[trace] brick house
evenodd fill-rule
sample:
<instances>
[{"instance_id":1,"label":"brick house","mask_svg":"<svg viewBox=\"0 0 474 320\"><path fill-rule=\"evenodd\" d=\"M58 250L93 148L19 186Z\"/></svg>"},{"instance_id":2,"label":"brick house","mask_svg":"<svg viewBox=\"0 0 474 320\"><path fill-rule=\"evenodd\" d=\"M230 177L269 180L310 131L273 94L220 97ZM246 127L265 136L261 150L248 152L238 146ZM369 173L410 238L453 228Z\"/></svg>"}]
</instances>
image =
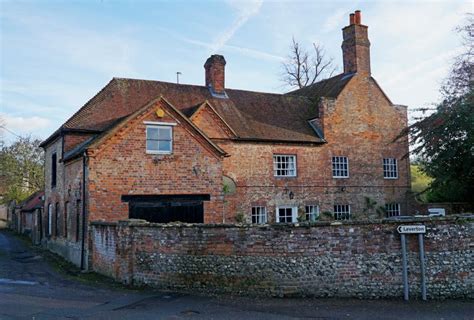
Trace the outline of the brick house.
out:
<instances>
[{"instance_id":1,"label":"brick house","mask_svg":"<svg viewBox=\"0 0 474 320\"><path fill-rule=\"evenodd\" d=\"M375 217L378 206L385 207L387 215L407 214L407 194L410 190L409 161L403 157L408 151L408 140L393 142L398 133L407 126L407 108L392 103L371 75L368 27L360 23L360 11L350 15L350 24L343 29L343 73L305 88L283 94L264 93L225 88L225 58L219 55L212 55L205 63L205 85L186 85L157 81L114 78L44 142L46 171L44 223L45 244L74 262L83 264L88 221L97 220L114 221L131 218L140 218L156 222L185 221L189 222L222 223L245 220L254 223L277 222L295 222L300 217L311 219L319 217L327 219L355 219Z\"/></svg>"}]
</instances>

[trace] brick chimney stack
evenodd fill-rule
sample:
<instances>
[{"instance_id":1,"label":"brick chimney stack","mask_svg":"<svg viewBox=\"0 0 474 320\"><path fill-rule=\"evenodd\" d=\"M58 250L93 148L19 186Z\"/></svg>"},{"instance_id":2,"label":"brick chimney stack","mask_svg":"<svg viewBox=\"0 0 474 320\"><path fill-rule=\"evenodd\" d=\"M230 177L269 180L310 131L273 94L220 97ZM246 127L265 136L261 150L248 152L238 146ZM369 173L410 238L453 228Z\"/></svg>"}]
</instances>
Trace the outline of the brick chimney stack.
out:
<instances>
[{"instance_id":1,"label":"brick chimney stack","mask_svg":"<svg viewBox=\"0 0 474 320\"><path fill-rule=\"evenodd\" d=\"M213 55L208 58L204 65L205 71L205 83L207 87L211 90L211 93L219 95L225 95L225 69L226 61L222 55Z\"/></svg>"},{"instance_id":2,"label":"brick chimney stack","mask_svg":"<svg viewBox=\"0 0 474 320\"><path fill-rule=\"evenodd\" d=\"M344 73L356 72L362 74L371 75L370 64L370 43L368 39L368 27L361 24L361 13L359 9L349 16L349 25L343 28L343 40L342 47L343 55Z\"/></svg>"}]
</instances>

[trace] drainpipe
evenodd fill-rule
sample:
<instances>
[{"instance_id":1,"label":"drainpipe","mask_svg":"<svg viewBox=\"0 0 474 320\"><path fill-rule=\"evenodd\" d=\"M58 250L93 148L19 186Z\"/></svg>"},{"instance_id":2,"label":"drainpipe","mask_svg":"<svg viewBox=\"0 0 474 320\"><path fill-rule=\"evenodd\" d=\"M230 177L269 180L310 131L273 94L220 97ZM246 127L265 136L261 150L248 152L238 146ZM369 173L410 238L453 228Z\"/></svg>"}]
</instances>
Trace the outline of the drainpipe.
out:
<instances>
[{"instance_id":1,"label":"drainpipe","mask_svg":"<svg viewBox=\"0 0 474 320\"><path fill-rule=\"evenodd\" d=\"M85 151L83 157L83 168L82 181L82 214L82 233L81 254L81 270L85 270L85 261L84 257L85 251L85 247L86 225L86 180L85 182L86 176L86 160L87 156Z\"/></svg>"}]
</instances>

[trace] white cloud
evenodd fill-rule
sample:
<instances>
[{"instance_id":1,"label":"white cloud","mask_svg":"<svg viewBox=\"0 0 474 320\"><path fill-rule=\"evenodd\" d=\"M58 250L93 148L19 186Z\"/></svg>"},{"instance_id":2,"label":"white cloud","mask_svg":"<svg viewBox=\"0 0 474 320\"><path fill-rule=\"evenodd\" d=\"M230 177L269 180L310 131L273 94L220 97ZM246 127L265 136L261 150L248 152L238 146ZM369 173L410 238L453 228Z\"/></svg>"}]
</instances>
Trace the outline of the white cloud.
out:
<instances>
[{"instance_id":1,"label":"white cloud","mask_svg":"<svg viewBox=\"0 0 474 320\"><path fill-rule=\"evenodd\" d=\"M387 78L386 85L402 85L406 84L409 79L416 78L425 75L429 72L436 69L437 70L440 68L446 72L448 71L453 58L461 52L463 48L459 47L452 50L443 53L421 62L413 65L411 68L405 69L395 74L392 74L386 77Z\"/></svg>"},{"instance_id":2,"label":"white cloud","mask_svg":"<svg viewBox=\"0 0 474 320\"><path fill-rule=\"evenodd\" d=\"M369 26L369 35L372 45L373 71L376 77L394 102L405 104L413 108L429 105L439 99L439 88L443 79L447 75L452 63L452 58L459 54L461 49L459 39L455 32L455 27L463 23L464 13L468 12L467 2L459 2L453 1L452 3L444 2L424 2L410 3L406 2L394 3L388 2L378 3L370 9L366 19Z\"/></svg>"},{"instance_id":3,"label":"white cloud","mask_svg":"<svg viewBox=\"0 0 474 320\"><path fill-rule=\"evenodd\" d=\"M108 75L113 74L134 74L133 63L133 55L136 51L137 44L129 33L130 30L115 30L111 32L91 30L84 26L76 27L72 24L57 18L59 16L43 12L35 12L35 14L19 14L14 11L8 11L2 13L2 18L17 26L26 29L30 36L29 42L24 46L34 46L38 56L47 53L49 57L56 57L62 60L62 63L68 62L77 67L81 67L96 72L101 72ZM11 39L17 41L22 41L22 39Z\"/></svg>"},{"instance_id":4,"label":"white cloud","mask_svg":"<svg viewBox=\"0 0 474 320\"><path fill-rule=\"evenodd\" d=\"M339 29L344 25L348 23L344 20L348 18L348 14L346 10L344 9L340 9L338 10L337 10L327 18L323 24L322 29L323 32L330 32L334 30ZM354 7L356 7L355 4Z\"/></svg>"},{"instance_id":5,"label":"white cloud","mask_svg":"<svg viewBox=\"0 0 474 320\"><path fill-rule=\"evenodd\" d=\"M4 113L0 113L0 119L2 119L6 128L16 133L17 134L21 134L30 133L46 128L50 126L50 121L49 119L37 116L26 117L18 116L14 116Z\"/></svg>"},{"instance_id":6,"label":"white cloud","mask_svg":"<svg viewBox=\"0 0 474 320\"><path fill-rule=\"evenodd\" d=\"M237 52L246 56L264 60L275 61L280 62L284 60L285 58L278 55L273 54L259 50L251 49L251 48L233 45L226 45L228 44L222 46L222 50L228 51L232 51ZM180 36L175 35L183 41L192 44L206 48L211 49L213 48L213 44Z\"/></svg>"},{"instance_id":7,"label":"white cloud","mask_svg":"<svg viewBox=\"0 0 474 320\"><path fill-rule=\"evenodd\" d=\"M263 2L263 0L250 0L244 1L232 0L228 2L237 12L237 17L230 27L220 34L217 39L216 38L211 47L211 53L217 52L232 38L236 31L246 23L251 17L255 15L259 12Z\"/></svg>"}]
</instances>

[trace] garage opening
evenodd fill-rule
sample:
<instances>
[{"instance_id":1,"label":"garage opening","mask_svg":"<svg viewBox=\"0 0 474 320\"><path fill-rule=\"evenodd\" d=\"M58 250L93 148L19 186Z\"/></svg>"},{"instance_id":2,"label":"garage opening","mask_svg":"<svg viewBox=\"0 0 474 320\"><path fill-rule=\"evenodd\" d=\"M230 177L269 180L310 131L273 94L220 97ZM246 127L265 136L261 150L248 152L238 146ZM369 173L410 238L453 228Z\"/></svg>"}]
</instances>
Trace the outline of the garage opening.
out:
<instances>
[{"instance_id":1,"label":"garage opening","mask_svg":"<svg viewBox=\"0 0 474 320\"><path fill-rule=\"evenodd\" d=\"M178 222L195 223L204 223L204 201L210 201L210 194L195 194L193 195L122 195L122 201L129 203L129 218L134 219L142 219L149 222L160 223Z\"/></svg>"}]
</instances>

